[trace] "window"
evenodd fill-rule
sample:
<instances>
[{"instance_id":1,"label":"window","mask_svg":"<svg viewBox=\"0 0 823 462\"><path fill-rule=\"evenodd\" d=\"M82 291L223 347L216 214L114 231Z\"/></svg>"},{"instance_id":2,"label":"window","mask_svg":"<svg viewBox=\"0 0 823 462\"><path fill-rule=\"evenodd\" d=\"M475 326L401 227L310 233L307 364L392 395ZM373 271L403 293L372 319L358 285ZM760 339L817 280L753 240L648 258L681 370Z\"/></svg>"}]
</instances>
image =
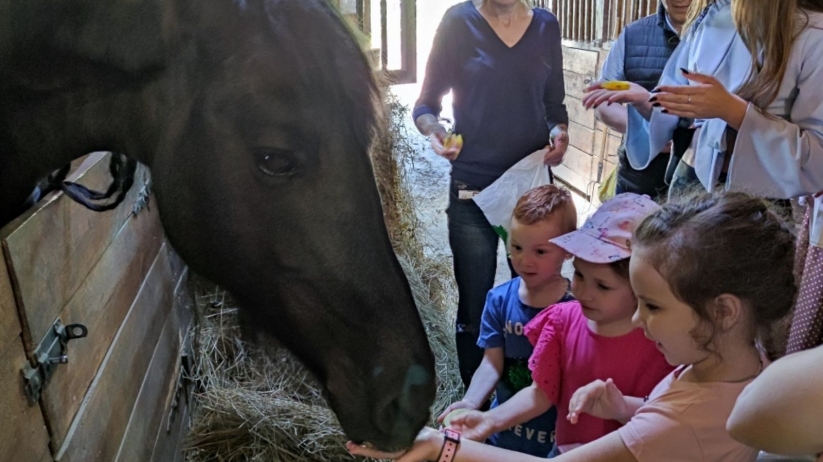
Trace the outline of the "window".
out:
<instances>
[{"instance_id":1,"label":"window","mask_svg":"<svg viewBox=\"0 0 823 462\"><path fill-rule=\"evenodd\" d=\"M354 0L358 17L358 22L362 31L371 38L372 57L378 68L386 72L395 83L415 83L417 70L416 54L416 0Z\"/></svg>"},{"instance_id":2,"label":"window","mask_svg":"<svg viewBox=\"0 0 823 462\"><path fill-rule=\"evenodd\" d=\"M658 0L535 0L536 6L548 9L555 13L559 21L563 39L578 42L594 43L598 45L608 41L615 40L624 27L631 22L656 12L658 5Z\"/></svg>"}]
</instances>

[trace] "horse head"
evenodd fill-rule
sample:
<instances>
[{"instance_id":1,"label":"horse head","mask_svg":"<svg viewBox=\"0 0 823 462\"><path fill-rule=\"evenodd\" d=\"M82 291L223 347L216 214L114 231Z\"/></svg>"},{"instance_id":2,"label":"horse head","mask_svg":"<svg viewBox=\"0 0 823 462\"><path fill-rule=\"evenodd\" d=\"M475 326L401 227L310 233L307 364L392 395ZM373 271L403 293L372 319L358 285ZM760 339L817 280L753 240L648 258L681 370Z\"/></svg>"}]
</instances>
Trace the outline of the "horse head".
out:
<instances>
[{"instance_id":1,"label":"horse head","mask_svg":"<svg viewBox=\"0 0 823 462\"><path fill-rule=\"evenodd\" d=\"M98 149L127 153L150 167L162 221L170 242L192 269L229 290L258 328L274 336L294 352L323 383L331 406L348 436L389 450L407 446L426 421L435 391L434 361L410 289L389 241L368 153L375 129L377 92L370 68L352 35L326 0L225 0L181 1L7 0L0 2L0 78L0 108L1 184L4 168L15 166L19 177L33 179L70 158ZM38 156L51 156L29 173L21 164Z\"/></svg>"}]
</instances>

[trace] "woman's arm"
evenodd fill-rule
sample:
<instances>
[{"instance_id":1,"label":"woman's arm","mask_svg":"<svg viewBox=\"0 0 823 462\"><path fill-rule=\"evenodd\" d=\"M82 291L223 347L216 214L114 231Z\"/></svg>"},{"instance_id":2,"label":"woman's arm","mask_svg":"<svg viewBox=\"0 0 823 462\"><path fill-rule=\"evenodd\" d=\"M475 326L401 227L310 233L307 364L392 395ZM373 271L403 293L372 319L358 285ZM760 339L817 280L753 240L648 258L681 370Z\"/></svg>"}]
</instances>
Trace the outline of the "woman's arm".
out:
<instances>
[{"instance_id":1,"label":"woman's arm","mask_svg":"<svg viewBox=\"0 0 823 462\"><path fill-rule=\"evenodd\" d=\"M569 120L567 110L564 103L565 95L561 39L559 25L555 16L551 15L551 21L548 25L549 35L548 54L547 59L550 72L546 84L543 97L546 122L550 130L550 138L548 142L549 149L544 156L544 164L551 166L556 166L562 163L569 144L568 127Z\"/></svg>"},{"instance_id":2,"label":"woman's arm","mask_svg":"<svg viewBox=\"0 0 823 462\"><path fill-rule=\"evenodd\" d=\"M622 441L617 432L613 432L595 441L579 447L553 459L556 462L638 462ZM545 462L544 458L537 458L520 453L501 449L472 441L467 441L458 448L454 462ZM426 460L435 460L439 454L439 449L442 445L442 438L434 443L438 453L431 452L432 458Z\"/></svg>"},{"instance_id":3,"label":"woman's arm","mask_svg":"<svg viewBox=\"0 0 823 462\"><path fill-rule=\"evenodd\" d=\"M622 441L617 432L612 433L586 445L577 448L554 459L559 462L636 462L635 458ZM399 462L414 462L437 461L444 444L444 435L432 429L424 429L418 437L411 449L405 453L391 454L383 453L355 445L351 442L347 443L347 448L352 454L383 459L395 459ZM536 457L517 452L506 450L469 440L462 440L455 453L454 462L545 462L545 458Z\"/></svg>"},{"instance_id":4,"label":"woman's arm","mask_svg":"<svg viewBox=\"0 0 823 462\"><path fill-rule=\"evenodd\" d=\"M678 116L650 110L647 112L638 110L649 122L649 154L653 156L662 151L672 139L674 131L677 127L680 120ZM657 86L666 86L689 85L687 81L679 69L688 67L688 61L690 45L689 41L691 36L685 36L669 58Z\"/></svg>"},{"instance_id":5,"label":"woman's arm","mask_svg":"<svg viewBox=\"0 0 823 462\"><path fill-rule=\"evenodd\" d=\"M761 375L746 387L738 399L727 423L727 429L733 438L747 445L774 453L792 455L823 453L823 346L814 349L786 356L767 367Z\"/></svg>"},{"instance_id":6,"label":"woman's arm","mask_svg":"<svg viewBox=\"0 0 823 462\"><path fill-rule=\"evenodd\" d=\"M737 136L729 168L727 184L740 188L746 188L765 196L775 198L791 198L823 191L823 88L818 84L817 95L803 90L790 115L792 122L771 117L750 105ZM821 105L811 109L808 101L800 102L800 98L808 98Z\"/></svg>"},{"instance_id":7,"label":"woman's arm","mask_svg":"<svg viewBox=\"0 0 823 462\"><path fill-rule=\"evenodd\" d=\"M613 81L621 81L626 80L624 67L625 61L625 33L621 32L617 39L612 45L602 67L601 74L598 82ZM623 105L615 104L616 105L607 104L595 107L595 117L612 129L622 134L626 133L627 119L627 110Z\"/></svg>"},{"instance_id":8,"label":"woman's arm","mask_svg":"<svg viewBox=\"0 0 823 462\"><path fill-rule=\"evenodd\" d=\"M414 107L412 116L419 131L426 136L430 136L440 130L445 131L438 121L438 117L442 109L442 99L451 89L451 79L453 62L450 51L450 43L453 39L453 28L449 10L443 18L436 31L428 61L420 95Z\"/></svg>"},{"instance_id":9,"label":"woman's arm","mask_svg":"<svg viewBox=\"0 0 823 462\"><path fill-rule=\"evenodd\" d=\"M627 110L625 106L618 104L608 104L604 105L601 105L595 108L595 118L619 133L624 134L626 133L627 123Z\"/></svg>"},{"instance_id":10,"label":"woman's arm","mask_svg":"<svg viewBox=\"0 0 823 462\"><path fill-rule=\"evenodd\" d=\"M543 101L545 109L545 115L548 126L551 129L559 125L568 126L569 120L567 110L564 103L565 97L565 89L563 69L563 62L560 29L556 18L552 14L552 22L548 25L549 35L548 54L547 58L550 71L546 84Z\"/></svg>"},{"instance_id":11,"label":"woman's arm","mask_svg":"<svg viewBox=\"0 0 823 462\"><path fill-rule=\"evenodd\" d=\"M750 189L767 197L778 198L787 198L816 193L823 190L823 83L823 31L806 29L808 36L796 56L802 56L800 63L790 61L789 69L782 85L782 92L789 91L796 94L787 120L768 115L750 105L738 132L730 165L727 184L734 187ZM786 79L790 80L795 85L787 85ZM795 75L793 69L800 70Z\"/></svg>"}]
</instances>

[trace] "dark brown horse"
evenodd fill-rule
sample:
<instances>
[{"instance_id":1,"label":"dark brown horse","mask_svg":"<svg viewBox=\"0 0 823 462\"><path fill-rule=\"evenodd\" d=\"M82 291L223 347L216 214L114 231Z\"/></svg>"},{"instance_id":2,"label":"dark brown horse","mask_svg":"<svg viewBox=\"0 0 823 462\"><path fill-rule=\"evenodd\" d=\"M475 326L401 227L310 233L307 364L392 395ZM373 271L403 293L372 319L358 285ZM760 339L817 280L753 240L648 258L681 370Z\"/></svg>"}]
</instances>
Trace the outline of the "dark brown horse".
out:
<instances>
[{"instance_id":1,"label":"dark brown horse","mask_svg":"<svg viewBox=\"0 0 823 462\"><path fill-rule=\"evenodd\" d=\"M322 380L332 407L348 436L388 450L408 445L426 421L435 390L433 358L407 282L389 241L367 151L373 137L377 94L371 72L355 40L326 0L0 0L0 226L15 217L39 178L79 156L98 149L124 153L150 167L163 226L171 243L192 269L231 291L256 325L286 344Z\"/></svg>"}]
</instances>

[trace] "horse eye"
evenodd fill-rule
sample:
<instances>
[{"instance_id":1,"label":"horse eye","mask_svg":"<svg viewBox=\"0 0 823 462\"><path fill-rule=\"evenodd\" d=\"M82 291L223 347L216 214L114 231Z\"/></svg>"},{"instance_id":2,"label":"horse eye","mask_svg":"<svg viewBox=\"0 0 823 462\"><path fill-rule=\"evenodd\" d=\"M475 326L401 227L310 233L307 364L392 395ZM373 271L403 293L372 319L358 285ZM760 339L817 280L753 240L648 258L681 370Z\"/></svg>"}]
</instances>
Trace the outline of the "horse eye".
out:
<instances>
[{"instance_id":1,"label":"horse eye","mask_svg":"<svg viewBox=\"0 0 823 462\"><path fill-rule=\"evenodd\" d=\"M297 162L293 155L289 152L284 150L270 149L263 149L255 152L256 163L258 168L264 173L270 176L292 176L298 172L298 167Z\"/></svg>"}]
</instances>

